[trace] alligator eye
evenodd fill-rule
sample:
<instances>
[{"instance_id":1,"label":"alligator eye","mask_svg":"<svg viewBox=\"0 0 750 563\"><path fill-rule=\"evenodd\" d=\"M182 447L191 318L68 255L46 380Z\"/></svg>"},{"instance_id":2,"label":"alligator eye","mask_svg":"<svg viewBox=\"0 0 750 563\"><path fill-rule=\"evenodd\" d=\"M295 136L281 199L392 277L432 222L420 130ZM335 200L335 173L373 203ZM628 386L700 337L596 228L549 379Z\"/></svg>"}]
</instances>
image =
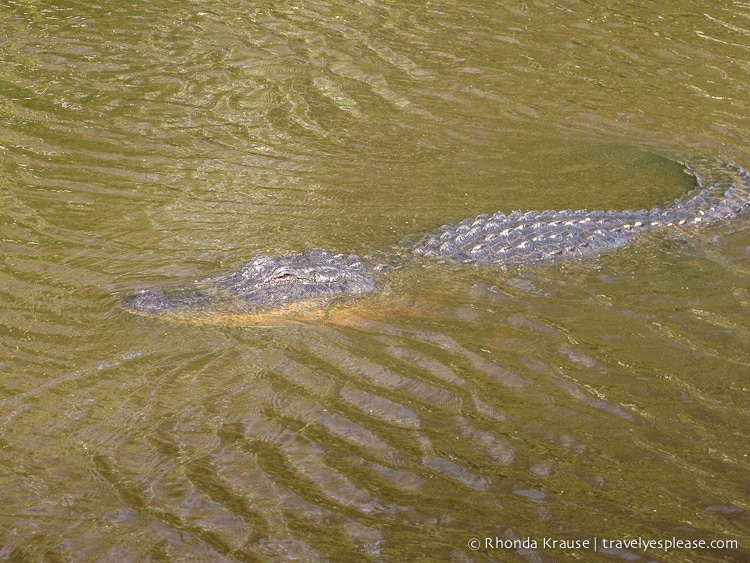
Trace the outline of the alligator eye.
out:
<instances>
[{"instance_id":1,"label":"alligator eye","mask_svg":"<svg viewBox=\"0 0 750 563\"><path fill-rule=\"evenodd\" d=\"M279 272L273 275L273 280L276 281L285 281L293 279L295 277L292 273L288 272Z\"/></svg>"}]
</instances>

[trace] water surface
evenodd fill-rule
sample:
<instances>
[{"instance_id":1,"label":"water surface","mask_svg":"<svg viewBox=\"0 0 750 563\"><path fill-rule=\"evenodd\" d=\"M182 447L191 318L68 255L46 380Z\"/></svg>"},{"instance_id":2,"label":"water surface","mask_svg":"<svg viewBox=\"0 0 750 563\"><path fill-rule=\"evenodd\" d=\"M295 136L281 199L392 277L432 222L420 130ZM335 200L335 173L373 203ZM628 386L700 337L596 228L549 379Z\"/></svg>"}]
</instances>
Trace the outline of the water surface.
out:
<instances>
[{"instance_id":1,"label":"water surface","mask_svg":"<svg viewBox=\"0 0 750 563\"><path fill-rule=\"evenodd\" d=\"M460 2L137 2L117 7L78 2L9 0L0 9L0 238L2 249L0 276L0 558L12 561L563 561L742 561L750 557L748 378L750 374L750 232L747 219L684 235L659 236L593 261L506 270L416 263L391 275L385 291L309 322L271 327L178 324L128 315L117 303L132 288L189 280L236 268L258 251L275 254L318 248L365 255L381 252L407 236L480 213L518 209L647 208L680 196L692 185L674 159L700 157L749 166L749 11L747 2ZM541 540L601 538L737 540L740 548L723 550L547 549ZM484 538L539 541L537 549L485 547Z\"/></svg>"}]
</instances>

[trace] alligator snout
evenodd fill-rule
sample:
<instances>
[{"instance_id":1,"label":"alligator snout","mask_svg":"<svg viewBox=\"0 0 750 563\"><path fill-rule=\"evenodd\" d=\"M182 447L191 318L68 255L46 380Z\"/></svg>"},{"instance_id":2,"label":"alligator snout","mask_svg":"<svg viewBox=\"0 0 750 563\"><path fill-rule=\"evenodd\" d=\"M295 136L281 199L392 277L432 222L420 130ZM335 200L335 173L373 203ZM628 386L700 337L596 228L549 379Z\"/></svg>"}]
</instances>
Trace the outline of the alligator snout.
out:
<instances>
[{"instance_id":1,"label":"alligator snout","mask_svg":"<svg viewBox=\"0 0 750 563\"><path fill-rule=\"evenodd\" d=\"M122 303L123 307L129 310L144 313L150 313L155 314L165 309L168 302L167 298L160 291L148 289L140 289L125 297Z\"/></svg>"}]
</instances>

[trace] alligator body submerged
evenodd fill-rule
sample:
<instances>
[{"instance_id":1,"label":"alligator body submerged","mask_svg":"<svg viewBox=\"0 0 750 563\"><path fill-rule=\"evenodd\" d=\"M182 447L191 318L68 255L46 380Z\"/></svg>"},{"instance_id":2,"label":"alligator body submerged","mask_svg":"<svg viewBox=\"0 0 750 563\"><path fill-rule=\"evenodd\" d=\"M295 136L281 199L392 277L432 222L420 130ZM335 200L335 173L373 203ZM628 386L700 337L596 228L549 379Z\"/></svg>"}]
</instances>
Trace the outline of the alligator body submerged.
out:
<instances>
[{"instance_id":1,"label":"alligator body submerged","mask_svg":"<svg viewBox=\"0 0 750 563\"><path fill-rule=\"evenodd\" d=\"M541 263L556 260L594 256L629 244L645 232L670 228L687 229L737 217L750 209L750 174L744 169L727 166L712 166L710 170L722 179L708 186L700 173L687 169L696 179L697 187L688 194L661 208L637 211L553 211L484 215L447 225L425 236L405 254L412 259L421 257L460 263L518 265ZM343 296L361 296L375 291L378 286L376 275L383 265L368 270L356 255L346 256L322 250L313 250L276 257L258 254L236 273L196 281L185 287L170 289L142 289L127 296L123 302L124 309L137 314L187 320L219 314L251 314L286 308L304 302L322 303Z\"/></svg>"}]
</instances>

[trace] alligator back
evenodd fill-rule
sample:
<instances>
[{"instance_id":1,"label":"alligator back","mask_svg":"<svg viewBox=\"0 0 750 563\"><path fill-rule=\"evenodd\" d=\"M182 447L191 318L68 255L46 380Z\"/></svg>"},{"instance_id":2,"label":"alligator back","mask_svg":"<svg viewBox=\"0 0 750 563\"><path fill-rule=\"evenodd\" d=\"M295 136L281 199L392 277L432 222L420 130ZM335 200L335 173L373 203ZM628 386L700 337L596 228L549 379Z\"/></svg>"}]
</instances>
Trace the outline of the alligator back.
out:
<instances>
[{"instance_id":1,"label":"alligator back","mask_svg":"<svg viewBox=\"0 0 750 563\"><path fill-rule=\"evenodd\" d=\"M507 264L530 263L596 255L604 251L626 245L643 232L667 228L687 228L691 226L708 224L742 214L750 208L750 174L742 168L725 170L731 179L707 187L698 172L687 170L696 178L698 188L662 208L636 211L590 211L582 210L514 212L508 215L498 212L491 216L485 214L441 227L438 231L427 235L413 250L414 255L440 258L465 263Z\"/></svg>"},{"instance_id":2,"label":"alligator back","mask_svg":"<svg viewBox=\"0 0 750 563\"><path fill-rule=\"evenodd\" d=\"M492 264L520 264L594 255L628 244L641 233L657 229L678 228L707 224L737 216L750 209L750 175L743 169L709 166L704 169L708 175L721 177L719 183L706 187L697 173L698 189L662 208L638 211L554 211L485 215L444 226L426 237L409 252L409 258L424 256L453 261ZM190 322L222 323L230 319L232 324L267 322L270 314L302 311L307 318L308 307L319 308L343 296L360 296L376 291L378 284L374 274L388 269L384 264L369 272L356 256L335 255L324 250L312 250L275 257L258 254L235 273L204 279L181 287L157 289L141 289L125 297L122 304L125 309L136 314Z\"/></svg>"}]
</instances>

